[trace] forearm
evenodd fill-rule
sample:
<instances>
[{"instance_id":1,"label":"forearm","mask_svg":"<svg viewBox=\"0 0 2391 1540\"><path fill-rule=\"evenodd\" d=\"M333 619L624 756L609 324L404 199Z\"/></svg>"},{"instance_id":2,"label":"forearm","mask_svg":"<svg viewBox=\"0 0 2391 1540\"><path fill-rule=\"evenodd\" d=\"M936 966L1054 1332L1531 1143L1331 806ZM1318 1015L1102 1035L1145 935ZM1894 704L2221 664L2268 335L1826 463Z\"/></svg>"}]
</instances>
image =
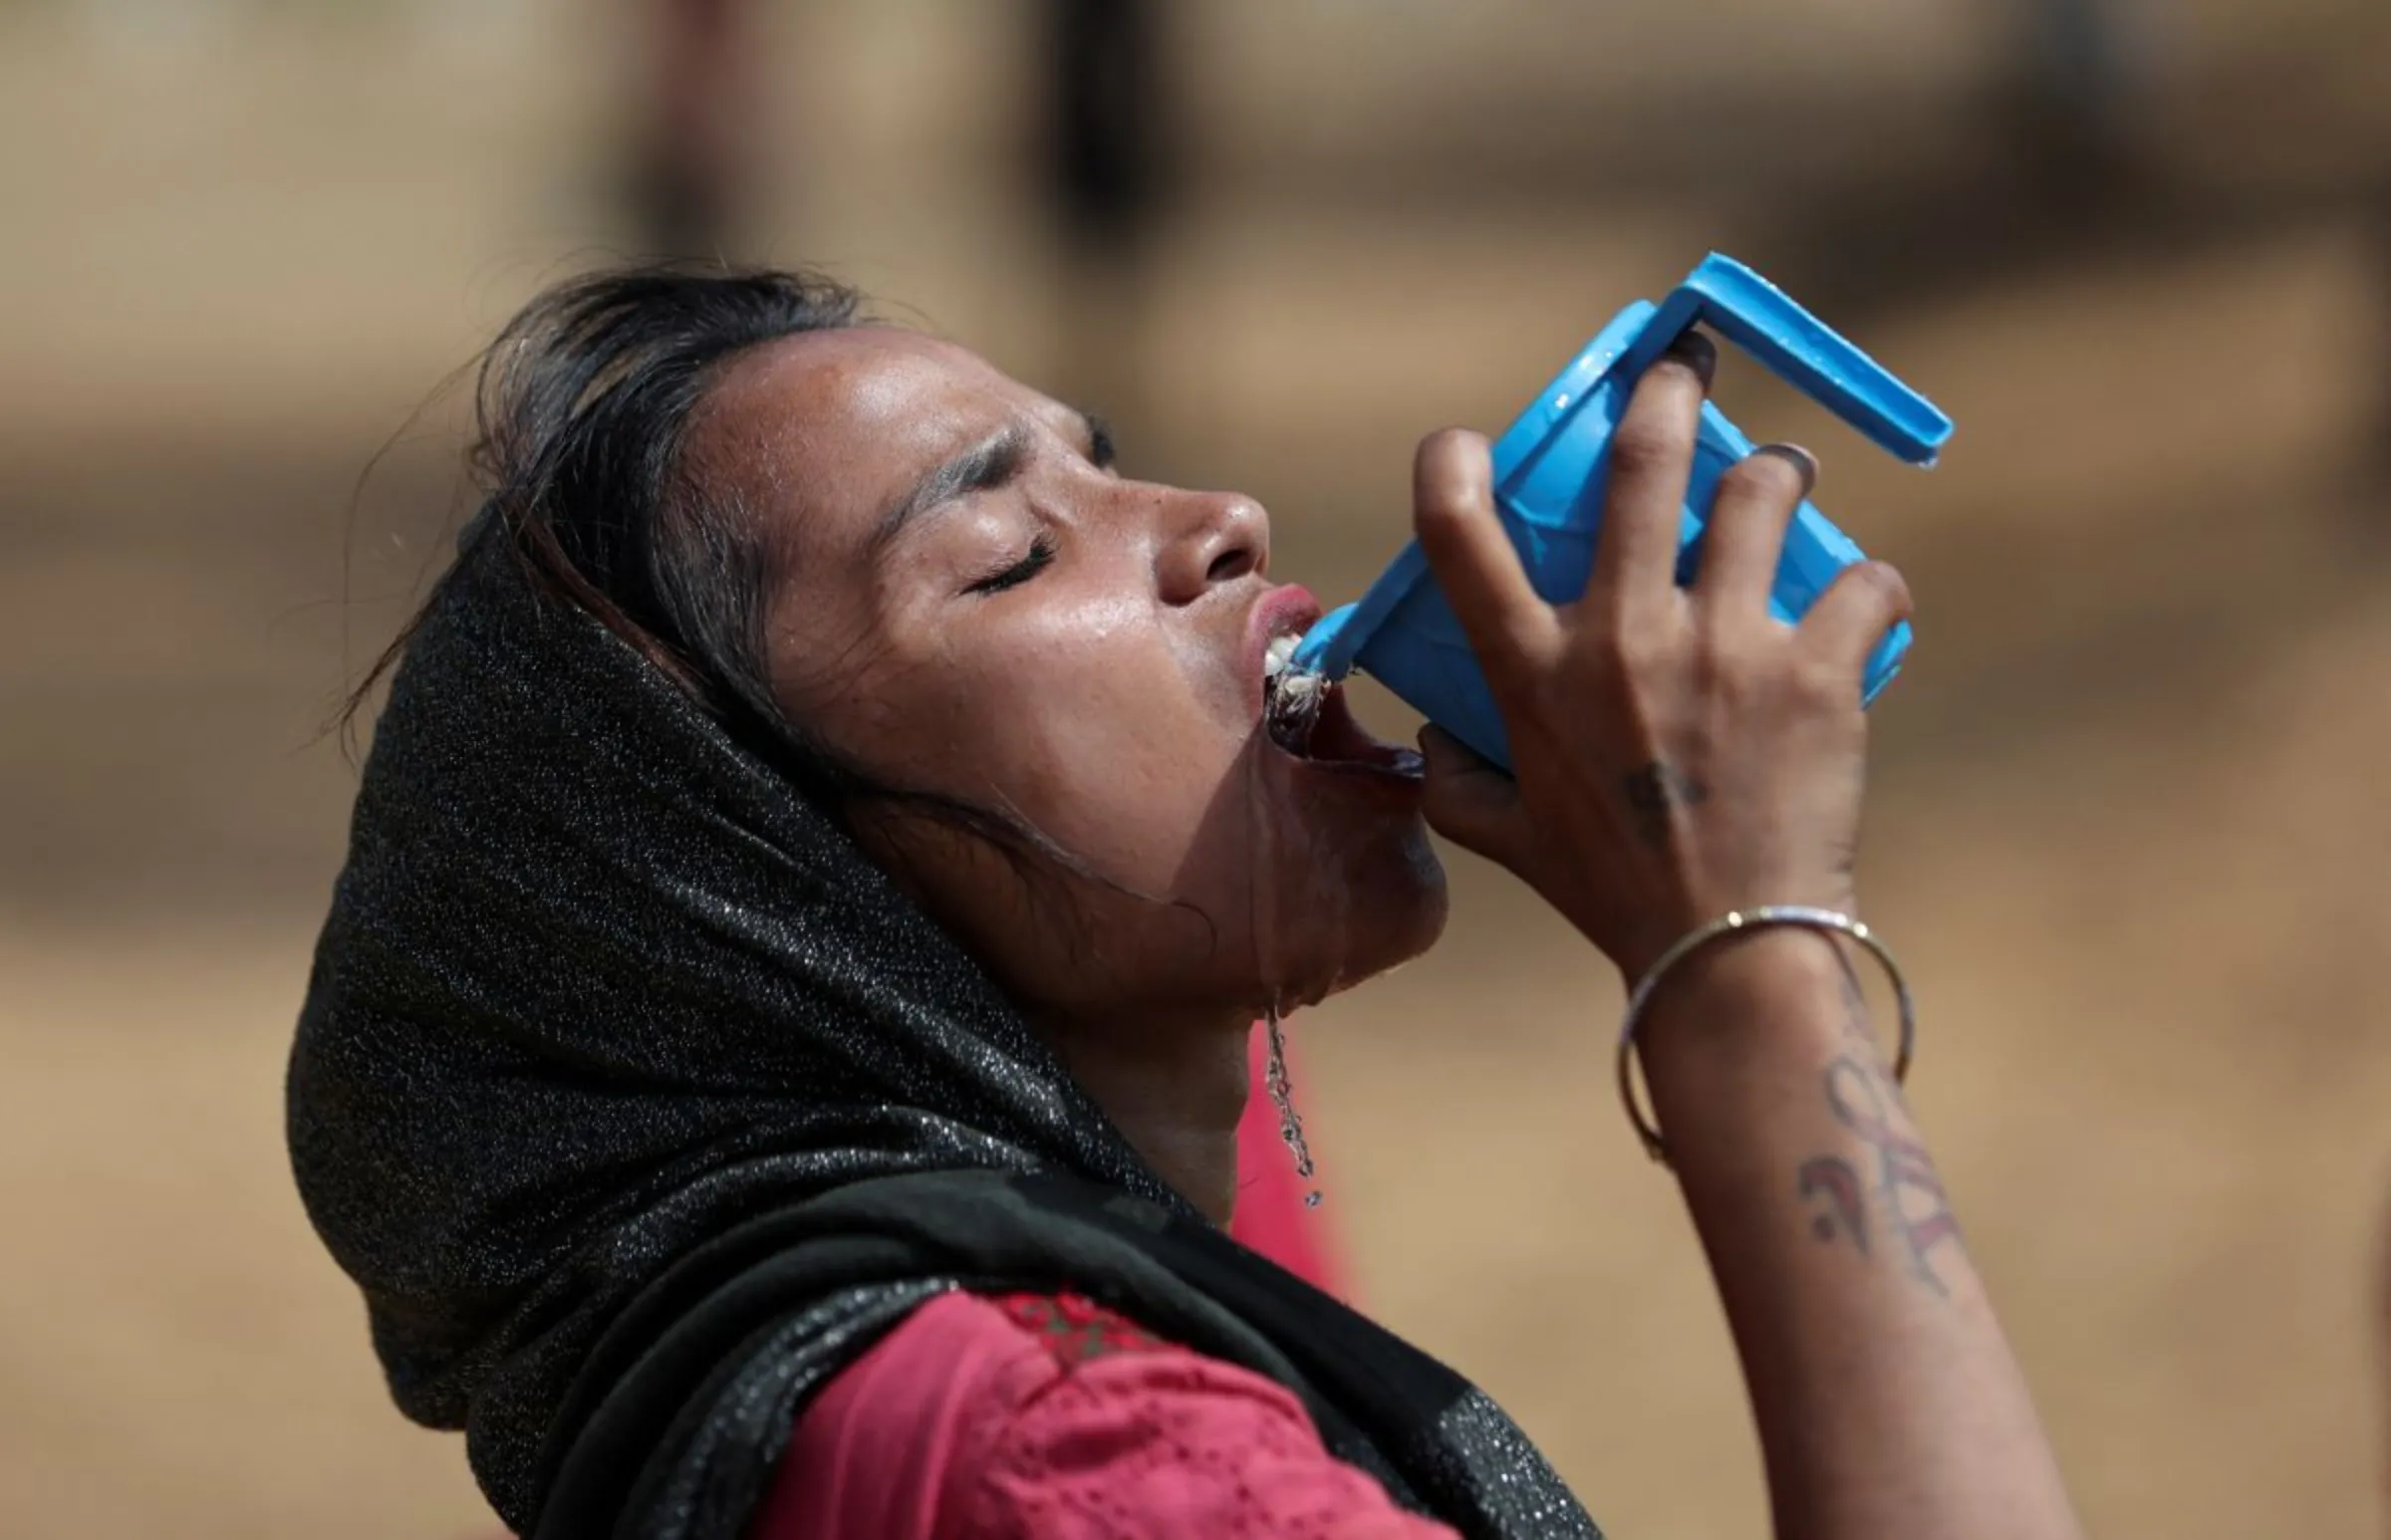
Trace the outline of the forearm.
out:
<instances>
[{"instance_id":1,"label":"forearm","mask_svg":"<svg viewBox=\"0 0 2391 1540\"><path fill-rule=\"evenodd\" d=\"M1943 1537L2067 1540L2079 1534L2036 1414L1963 1242L1934 1167L1869 1034L1864 1005L1836 943L1815 933L1778 930L1719 945L1690 959L1658 996L1638 1035L1656 1111L1738 1347L1764 1450L1777 1532L1783 1540L1939 1540Z\"/></svg>"}]
</instances>

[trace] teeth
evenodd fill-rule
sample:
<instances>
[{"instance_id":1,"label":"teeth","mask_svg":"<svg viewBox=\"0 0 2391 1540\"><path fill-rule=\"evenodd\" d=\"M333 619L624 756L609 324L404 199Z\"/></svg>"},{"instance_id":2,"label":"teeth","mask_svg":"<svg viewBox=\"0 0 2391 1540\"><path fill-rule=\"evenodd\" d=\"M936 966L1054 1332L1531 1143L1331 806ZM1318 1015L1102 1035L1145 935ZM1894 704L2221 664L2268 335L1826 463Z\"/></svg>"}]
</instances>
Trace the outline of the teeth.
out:
<instances>
[{"instance_id":1,"label":"teeth","mask_svg":"<svg viewBox=\"0 0 2391 1540\"><path fill-rule=\"evenodd\" d=\"M1274 677L1287 668L1300 639L1292 634L1273 639L1265 653L1264 673L1266 678Z\"/></svg>"},{"instance_id":2,"label":"teeth","mask_svg":"<svg viewBox=\"0 0 2391 1540\"><path fill-rule=\"evenodd\" d=\"M1273 740L1282 748L1299 755L1305 753L1329 690L1329 681L1321 674L1283 667L1270 678L1265 707L1265 728Z\"/></svg>"}]
</instances>

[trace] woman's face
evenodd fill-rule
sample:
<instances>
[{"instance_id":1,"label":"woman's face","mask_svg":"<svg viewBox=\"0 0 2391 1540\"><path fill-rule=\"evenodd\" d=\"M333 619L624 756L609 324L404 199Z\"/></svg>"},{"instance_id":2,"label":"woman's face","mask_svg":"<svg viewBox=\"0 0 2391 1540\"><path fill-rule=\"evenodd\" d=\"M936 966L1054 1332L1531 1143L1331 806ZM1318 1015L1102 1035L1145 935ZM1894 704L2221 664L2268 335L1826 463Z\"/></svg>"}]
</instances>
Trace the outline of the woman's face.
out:
<instances>
[{"instance_id":1,"label":"woman's face","mask_svg":"<svg viewBox=\"0 0 2391 1540\"><path fill-rule=\"evenodd\" d=\"M1098 426L955 346L896 329L852 329L788 338L736 360L699 411L690 446L702 474L743 494L764 526L776 575L767 631L774 688L785 711L889 784L961 800L1024 826L1065 858L1012 855L901 804L860 810L862 836L1033 1016L1059 1027L1108 1027L1132 1011L1154 1021L1308 1003L1425 950L1444 923L1444 881L1420 816L1416 756L1362 735L1336 700L1301 758L1260 733L1265 646L1319 615L1307 592L1270 582L1268 515L1248 497L1147 484L1118 474Z\"/></svg>"}]
</instances>

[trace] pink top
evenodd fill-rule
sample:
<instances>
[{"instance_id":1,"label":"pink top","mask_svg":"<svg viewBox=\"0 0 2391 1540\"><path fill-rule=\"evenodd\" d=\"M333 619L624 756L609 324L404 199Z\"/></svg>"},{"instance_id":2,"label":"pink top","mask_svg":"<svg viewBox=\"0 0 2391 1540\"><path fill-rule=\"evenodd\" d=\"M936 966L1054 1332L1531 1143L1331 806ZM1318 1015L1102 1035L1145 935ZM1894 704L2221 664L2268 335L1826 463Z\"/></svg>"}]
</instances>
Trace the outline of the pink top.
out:
<instances>
[{"instance_id":1,"label":"pink top","mask_svg":"<svg viewBox=\"0 0 2391 1540\"><path fill-rule=\"evenodd\" d=\"M1330 1455L1297 1399L1262 1376L1149 1337L1127 1321L1076 1296L984 1298L954 1293L931 1301L835 1379L805 1412L748 1540L1453 1540L1453 1530L1399 1509L1372 1477Z\"/></svg>"},{"instance_id":2,"label":"pink top","mask_svg":"<svg viewBox=\"0 0 2391 1540\"><path fill-rule=\"evenodd\" d=\"M773 1487L749 1531L749 1540L1092 1540L1137 1536L1145 1540L1451 1540L1452 1530L1400 1510L1371 1477L1330 1455L1298 1400L1267 1378L1153 1338L1130 1322L1075 1295L985 1298L956 1294L931 1301L831 1382L800 1418ZM1338 1291L1268 1099L1254 1096L1239 1132L1240 1190L1232 1234L1324 1290ZM1253 1084L1263 1084L1262 1033L1254 1033Z\"/></svg>"},{"instance_id":3,"label":"pink top","mask_svg":"<svg viewBox=\"0 0 2391 1540\"><path fill-rule=\"evenodd\" d=\"M1291 1153L1281 1138L1276 1109L1259 1089L1266 1084L1266 1035L1258 1026L1249 1037L1249 1083L1257 1092L1250 1096L1238 1128L1238 1194L1229 1231L1234 1238L1326 1292L1344 1298L1342 1282L1331 1267L1317 1211L1305 1206L1304 1199L1313 1186L1296 1173Z\"/></svg>"}]
</instances>

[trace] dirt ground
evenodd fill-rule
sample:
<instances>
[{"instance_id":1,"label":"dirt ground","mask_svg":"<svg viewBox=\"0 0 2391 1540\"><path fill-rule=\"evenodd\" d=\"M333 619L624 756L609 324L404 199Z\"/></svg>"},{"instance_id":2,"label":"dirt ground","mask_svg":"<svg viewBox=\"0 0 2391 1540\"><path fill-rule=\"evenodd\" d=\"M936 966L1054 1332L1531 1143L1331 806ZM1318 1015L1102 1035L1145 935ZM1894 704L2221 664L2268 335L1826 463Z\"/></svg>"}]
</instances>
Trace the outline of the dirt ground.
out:
<instances>
[{"instance_id":1,"label":"dirt ground","mask_svg":"<svg viewBox=\"0 0 2391 1540\"><path fill-rule=\"evenodd\" d=\"M120 5L0 16L0 1532L462 1538L489 1532L455 1439L405 1425L384 1399L354 1295L315 1243L290 1187L280 1140L280 1067L343 831L353 772L317 730L342 682L394 624L453 509L453 412L392 432L544 272L614 238L595 196L612 52L562 53L558 5L420 6L310 29ZM1796 431L1826 454L1822 503L1911 575L1923 605L1915 663L1882 704L1865 894L1924 1002L1917 1102L2094 1533L2178 1540L2376 1531L2385 1431L2373 1255L2391 1185L2391 506L2377 457L2391 380L2391 263L2365 210L2266 161L2253 133L2201 196L2293 188L2194 239L2083 234L1929 283L1921 257L1862 315L1829 314L1953 412L1961 433L1932 476L1899 469L1732 367L1720 393L1749 428ZM1447 420L1495 427L1580 336L1720 243L1808 292L1849 269L1739 194L1480 200L1461 218L1397 197L1306 198L1298 173L1361 152L1364 87L1345 79L1309 120L1299 72L1244 33L1253 4L1202 13L1220 144L1133 293L1092 310L987 147L1008 84L997 11L846 0L779 34L791 143L802 143L756 235L765 255L825 259L1028 376L1106 390L1135 468L1248 487L1274 508L1280 571L1350 595L1399 539L1410 441ZM1601 963L1501 876L1455 855L1456 919L1434 955L1300 1023L1305 1099L1364 1303L1512 1408L1615 1534L1748 1540L1766 1526L1757 1462L1719 1314L1672 1190L1619 1124L1604 1047L1619 995ZM1901 6L1733 6L1697 97L1763 74L1957 93L1982 38ZM1674 7L1624 6L1588 62L1662 46ZM1384 43L1350 61L1383 98L1437 77ZM2213 50L2246 9L2185 6L2191 42ZM1822 150L1817 198L1857 196ZM1967 157L1921 130L1901 153ZM2350 7L2282 9L2323 30ZM1306 26L1356 25L1320 0Z\"/></svg>"}]
</instances>

